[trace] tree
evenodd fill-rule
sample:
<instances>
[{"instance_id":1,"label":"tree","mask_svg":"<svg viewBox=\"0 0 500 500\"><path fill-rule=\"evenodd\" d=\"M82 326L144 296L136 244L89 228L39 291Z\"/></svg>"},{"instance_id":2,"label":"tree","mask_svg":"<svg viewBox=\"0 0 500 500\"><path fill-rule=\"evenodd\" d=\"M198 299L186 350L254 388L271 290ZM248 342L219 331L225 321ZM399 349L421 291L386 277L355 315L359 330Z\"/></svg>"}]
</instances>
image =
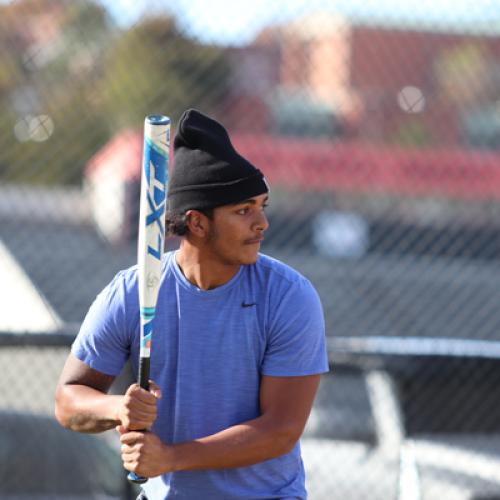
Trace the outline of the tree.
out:
<instances>
[{"instance_id":1,"label":"tree","mask_svg":"<svg viewBox=\"0 0 500 500\"><path fill-rule=\"evenodd\" d=\"M2 8L3 36L8 40L7 49L0 56L0 129L2 138L0 152L0 177L3 181L54 184L79 183L84 164L109 137L107 122L93 96L94 82L99 73L102 50L110 36L109 26L104 9L96 4L82 0L23 0Z\"/></svg>"},{"instance_id":2,"label":"tree","mask_svg":"<svg viewBox=\"0 0 500 500\"><path fill-rule=\"evenodd\" d=\"M491 77L491 60L486 46L480 42L464 42L449 49L443 50L436 59L435 66L435 75L440 89L448 100L462 108L472 105L475 105L486 97Z\"/></svg>"},{"instance_id":3,"label":"tree","mask_svg":"<svg viewBox=\"0 0 500 500\"><path fill-rule=\"evenodd\" d=\"M221 49L216 47L202 45L184 36L179 32L173 19L168 17L147 19L123 34L106 56L105 72L101 87L102 100L108 115L117 120L120 126L138 126L147 114L162 113L176 117L187 107L198 106L208 111L214 108L227 91L229 69Z\"/></svg>"},{"instance_id":4,"label":"tree","mask_svg":"<svg viewBox=\"0 0 500 500\"><path fill-rule=\"evenodd\" d=\"M122 127L140 128L145 116L152 113L164 113L176 118L187 107L198 106L210 112L225 92L228 78L228 68L221 49L196 43L179 32L173 19L166 17L145 20L130 29L113 31L103 8L89 0L22 0L3 8L16 23L8 26L9 51L0 54L0 179L5 182L24 182L50 184L76 184L81 181L83 169L90 158ZM33 38L31 31L23 28L26 23L39 29L34 31L42 34L39 40ZM49 37L41 27L50 26Z\"/></svg>"}]
</instances>

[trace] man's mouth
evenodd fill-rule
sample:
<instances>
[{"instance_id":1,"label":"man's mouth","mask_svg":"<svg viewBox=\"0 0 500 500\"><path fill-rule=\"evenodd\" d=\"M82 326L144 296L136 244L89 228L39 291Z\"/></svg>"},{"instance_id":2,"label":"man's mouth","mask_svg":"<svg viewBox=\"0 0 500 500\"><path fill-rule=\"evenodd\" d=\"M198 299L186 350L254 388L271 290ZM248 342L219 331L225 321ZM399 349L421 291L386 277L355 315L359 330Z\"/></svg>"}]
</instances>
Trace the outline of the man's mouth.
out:
<instances>
[{"instance_id":1,"label":"man's mouth","mask_svg":"<svg viewBox=\"0 0 500 500\"><path fill-rule=\"evenodd\" d=\"M257 237L259 238L254 238L246 240L245 241L244 243L248 245L256 244L260 244L264 239L264 237Z\"/></svg>"}]
</instances>

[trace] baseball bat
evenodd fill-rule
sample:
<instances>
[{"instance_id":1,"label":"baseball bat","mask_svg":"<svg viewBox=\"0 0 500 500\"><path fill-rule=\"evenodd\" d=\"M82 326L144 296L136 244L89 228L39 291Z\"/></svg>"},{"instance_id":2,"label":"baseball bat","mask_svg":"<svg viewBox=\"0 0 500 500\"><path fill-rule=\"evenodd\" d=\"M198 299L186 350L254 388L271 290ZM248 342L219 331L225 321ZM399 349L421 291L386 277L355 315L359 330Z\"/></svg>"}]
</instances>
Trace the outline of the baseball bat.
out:
<instances>
[{"instance_id":1,"label":"baseball bat","mask_svg":"<svg viewBox=\"0 0 500 500\"><path fill-rule=\"evenodd\" d=\"M140 352L138 372L138 383L142 388L149 390L150 357L153 332L153 323L155 315L161 275L161 264L164 248L165 229L166 195L168 176L168 165L170 141L170 118L160 115L150 115L145 118L140 198L138 246L138 286L140 317ZM128 475L129 481L140 484L144 483L148 480L131 471Z\"/></svg>"}]
</instances>

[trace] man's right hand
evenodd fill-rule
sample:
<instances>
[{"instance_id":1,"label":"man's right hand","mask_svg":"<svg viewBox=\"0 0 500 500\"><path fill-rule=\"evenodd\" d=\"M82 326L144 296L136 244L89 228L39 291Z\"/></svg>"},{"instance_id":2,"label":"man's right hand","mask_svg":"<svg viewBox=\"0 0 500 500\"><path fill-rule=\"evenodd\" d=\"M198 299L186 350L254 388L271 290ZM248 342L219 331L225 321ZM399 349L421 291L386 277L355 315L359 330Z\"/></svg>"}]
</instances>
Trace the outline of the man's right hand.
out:
<instances>
[{"instance_id":1,"label":"man's right hand","mask_svg":"<svg viewBox=\"0 0 500 500\"><path fill-rule=\"evenodd\" d=\"M149 391L142 388L136 383L130 386L123 397L117 412L117 418L123 427L129 430L150 430L157 416L157 400L161 398L161 390L158 385L151 381L149 383Z\"/></svg>"}]
</instances>

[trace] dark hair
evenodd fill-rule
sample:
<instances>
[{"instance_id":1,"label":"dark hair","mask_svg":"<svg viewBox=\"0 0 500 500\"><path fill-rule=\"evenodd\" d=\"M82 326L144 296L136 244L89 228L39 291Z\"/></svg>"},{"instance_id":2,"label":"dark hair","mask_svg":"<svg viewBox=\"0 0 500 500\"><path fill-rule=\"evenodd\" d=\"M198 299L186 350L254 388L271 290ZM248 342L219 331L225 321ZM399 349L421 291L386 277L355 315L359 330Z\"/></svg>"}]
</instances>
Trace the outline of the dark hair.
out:
<instances>
[{"instance_id":1,"label":"dark hair","mask_svg":"<svg viewBox=\"0 0 500 500\"><path fill-rule=\"evenodd\" d=\"M167 235L178 236L183 236L187 234L189 230L188 228L187 221L186 212L178 213L174 213L170 211L166 211L166 217L165 226ZM210 219L213 219L213 207L208 209L195 209Z\"/></svg>"}]
</instances>

